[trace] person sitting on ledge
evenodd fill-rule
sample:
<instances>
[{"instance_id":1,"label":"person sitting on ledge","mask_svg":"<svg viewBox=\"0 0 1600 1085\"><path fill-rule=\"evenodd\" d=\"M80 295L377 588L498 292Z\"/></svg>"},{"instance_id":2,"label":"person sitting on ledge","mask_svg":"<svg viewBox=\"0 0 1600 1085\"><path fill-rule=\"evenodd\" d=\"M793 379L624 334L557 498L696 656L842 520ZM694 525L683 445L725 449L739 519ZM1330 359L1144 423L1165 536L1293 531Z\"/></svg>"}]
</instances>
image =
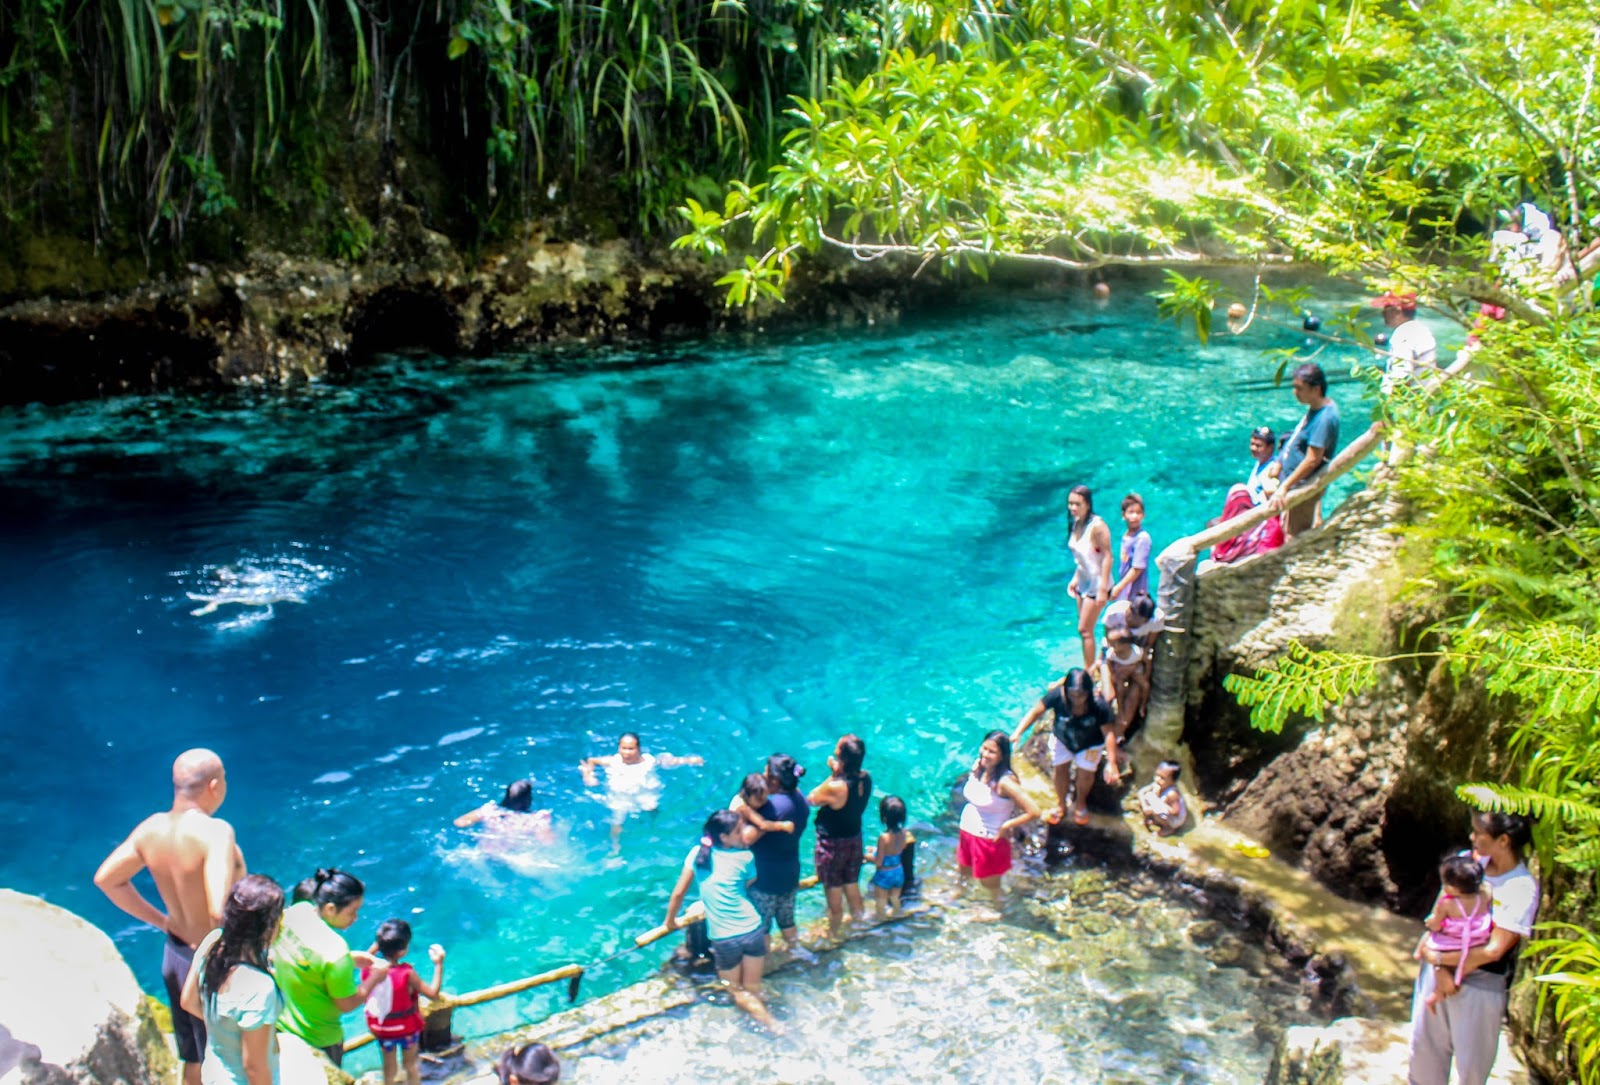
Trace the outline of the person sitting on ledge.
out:
<instances>
[{"instance_id":1,"label":"person sitting on ledge","mask_svg":"<svg viewBox=\"0 0 1600 1085\"><path fill-rule=\"evenodd\" d=\"M1182 767L1175 761L1162 760L1155 771L1153 781L1138 791L1138 799L1145 827L1163 837L1176 833L1187 822L1188 814L1185 801L1177 786Z\"/></svg>"},{"instance_id":2,"label":"person sitting on ledge","mask_svg":"<svg viewBox=\"0 0 1600 1085\"><path fill-rule=\"evenodd\" d=\"M1269 426L1259 426L1250 433L1249 446L1254 462L1244 484L1253 504L1262 505L1278 488L1276 464L1276 436Z\"/></svg>"}]
</instances>

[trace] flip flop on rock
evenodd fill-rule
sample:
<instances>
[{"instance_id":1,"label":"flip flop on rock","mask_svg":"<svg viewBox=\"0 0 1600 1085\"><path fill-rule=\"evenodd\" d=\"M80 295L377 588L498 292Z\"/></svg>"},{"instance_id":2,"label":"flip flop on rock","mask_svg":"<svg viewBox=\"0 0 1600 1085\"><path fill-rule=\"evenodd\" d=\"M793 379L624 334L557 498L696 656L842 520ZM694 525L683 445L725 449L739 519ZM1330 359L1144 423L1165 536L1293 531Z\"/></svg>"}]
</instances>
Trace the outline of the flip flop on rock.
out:
<instances>
[{"instance_id":1,"label":"flip flop on rock","mask_svg":"<svg viewBox=\"0 0 1600 1085\"><path fill-rule=\"evenodd\" d=\"M1078 826L1084 826L1088 824L1090 820L1089 812L1085 809L1074 810L1072 817L1074 824Z\"/></svg>"}]
</instances>

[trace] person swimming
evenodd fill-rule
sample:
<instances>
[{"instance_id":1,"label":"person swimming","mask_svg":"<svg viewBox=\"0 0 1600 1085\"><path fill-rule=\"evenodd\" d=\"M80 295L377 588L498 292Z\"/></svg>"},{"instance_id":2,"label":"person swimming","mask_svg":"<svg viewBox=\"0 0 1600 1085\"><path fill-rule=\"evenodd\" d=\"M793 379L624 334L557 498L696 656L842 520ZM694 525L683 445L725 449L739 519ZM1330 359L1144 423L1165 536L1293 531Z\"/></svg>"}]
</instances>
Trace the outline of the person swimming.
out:
<instances>
[{"instance_id":1,"label":"person swimming","mask_svg":"<svg viewBox=\"0 0 1600 1085\"><path fill-rule=\"evenodd\" d=\"M533 811L533 786L530 780L522 779L508 785L503 797L497 801L492 800L454 819L453 823L458 829L479 825L503 840L521 839L544 845L552 844L555 840L552 812L548 809Z\"/></svg>"},{"instance_id":2,"label":"person swimming","mask_svg":"<svg viewBox=\"0 0 1600 1085\"><path fill-rule=\"evenodd\" d=\"M606 795L604 801L611 811L611 839L613 856L620 851L620 840L623 824L637 813L655 813L663 786L657 769L703 765L703 758L696 756L679 757L669 754L643 753L640 737L636 732L626 732L619 739L616 754L586 758L579 765L586 787L599 787L595 768L604 768L606 772Z\"/></svg>"}]
</instances>

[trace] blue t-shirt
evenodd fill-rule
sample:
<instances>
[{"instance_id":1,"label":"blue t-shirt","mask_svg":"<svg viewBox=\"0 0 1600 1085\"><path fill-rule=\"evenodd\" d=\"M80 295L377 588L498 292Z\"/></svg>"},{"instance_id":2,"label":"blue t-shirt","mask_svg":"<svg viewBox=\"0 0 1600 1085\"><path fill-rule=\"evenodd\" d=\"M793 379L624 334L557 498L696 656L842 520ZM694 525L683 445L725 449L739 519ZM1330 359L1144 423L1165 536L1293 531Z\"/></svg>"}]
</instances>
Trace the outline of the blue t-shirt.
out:
<instances>
[{"instance_id":1,"label":"blue t-shirt","mask_svg":"<svg viewBox=\"0 0 1600 1085\"><path fill-rule=\"evenodd\" d=\"M1121 555L1117 577L1118 581L1136 566L1141 570L1135 578L1116 598L1126 600L1136 595L1149 593L1149 569L1153 542L1149 533L1142 530L1135 534L1125 533L1121 545Z\"/></svg>"},{"instance_id":2,"label":"blue t-shirt","mask_svg":"<svg viewBox=\"0 0 1600 1085\"><path fill-rule=\"evenodd\" d=\"M753 932L761 926L761 916L746 895L746 884L750 878L755 859L749 849L729 849L718 847L712 848L710 869L702 869L695 865L700 849L697 845L686 857L684 868L692 873L698 883L700 896L705 912L708 937L714 941L737 937Z\"/></svg>"},{"instance_id":3,"label":"blue t-shirt","mask_svg":"<svg viewBox=\"0 0 1600 1085\"><path fill-rule=\"evenodd\" d=\"M800 839L809 821L810 807L797 793L774 792L757 812L768 821L791 821L795 827L795 833L773 832L766 833L750 847L754 855L756 879L752 888L764 893L779 894L795 890L801 877Z\"/></svg>"},{"instance_id":4,"label":"blue t-shirt","mask_svg":"<svg viewBox=\"0 0 1600 1085\"><path fill-rule=\"evenodd\" d=\"M1280 478L1286 481L1306 457L1308 448L1315 447L1323 451L1323 460L1318 469L1301 482L1308 481L1324 471L1337 450L1340 418L1337 406L1330 400L1321 407L1308 410L1304 424L1299 426L1280 455Z\"/></svg>"}]
</instances>

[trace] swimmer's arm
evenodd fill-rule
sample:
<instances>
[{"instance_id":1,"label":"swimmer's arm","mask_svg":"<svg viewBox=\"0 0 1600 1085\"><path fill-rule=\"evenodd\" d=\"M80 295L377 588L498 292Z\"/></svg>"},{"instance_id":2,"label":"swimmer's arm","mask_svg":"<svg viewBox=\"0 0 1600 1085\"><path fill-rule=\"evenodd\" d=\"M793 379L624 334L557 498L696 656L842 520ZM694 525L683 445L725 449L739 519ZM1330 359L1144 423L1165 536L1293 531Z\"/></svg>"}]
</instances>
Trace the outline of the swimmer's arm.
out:
<instances>
[{"instance_id":1,"label":"swimmer's arm","mask_svg":"<svg viewBox=\"0 0 1600 1085\"><path fill-rule=\"evenodd\" d=\"M1042 698L1032 706L1019 722L1010 737L1011 744L1014 748L1020 745L1024 738L1047 710L1044 700Z\"/></svg>"},{"instance_id":2,"label":"swimmer's arm","mask_svg":"<svg viewBox=\"0 0 1600 1085\"><path fill-rule=\"evenodd\" d=\"M585 785L591 787L598 787L598 779L595 773L595 767L609 763L609 756L587 758L580 762L579 766Z\"/></svg>"},{"instance_id":3,"label":"swimmer's arm","mask_svg":"<svg viewBox=\"0 0 1600 1085\"><path fill-rule=\"evenodd\" d=\"M138 850L137 842L145 828L142 824L104 860L94 876L94 883L120 910L162 931L166 932L168 918L145 898L132 883L133 879L146 865Z\"/></svg>"},{"instance_id":4,"label":"swimmer's arm","mask_svg":"<svg viewBox=\"0 0 1600 1085\"><path fill-rule=\"evenodd\" d=\"M476 808L454 819L453 823L456 828L467 828L481 821L485 816L487 812L494 804L490 802Z\"/></svg>"},{"instance_id":5,"label":"swimmer's arm","mask_svg":"<svg viewBox=\"0 0 1600 1085\"><path fill-rule=\"evenodd\" d=\"M693 878L692 868L686 866L681 872L669 900L664 925L668 931L676 930L679 926L678 919L679 913Z\"/></svg>"},{"instance_id":6,"label":"swimmer's arm","mask_svg":"<svg viewBox=\"0 0 1600 1085\"><path fill-rule=\"evenodd\" d=\"M1015 775L1010 775L1001 780L999 787L1000 793L1013 801L1023 812L1002 824L998 838L1004 839L1016 830L1039 818L1040 812L1037 806L1022 788L1019 781Z\"/></svg>"},{"instance_id":7,"label":"swimmer's arm","mask_svg":"<svg viewBox=\"0 0 1600 1085\"><path fill-rule=\"evenodd\" d=\"M201 969L190 966L181 991L179 1003L184 1011L197 1018L204 1020L204 1013L199 988ZM205 937L196 951L196 957L202 956L218 940L221 931L212 932Z\"/></svg>"},{"instance_id":8,"label":"swimmer's arm","mask_svg":"<svg viewBox=\"0 0 1600 1085\"><path fill-rule=\"evenodd\" d=\"M658 766L665 768L671 768L689 766L701 766L705 763L703 757L696 755L689 755L680 757L668 754L658 754L656 757Z\"/></svg>"}]
</instances>

